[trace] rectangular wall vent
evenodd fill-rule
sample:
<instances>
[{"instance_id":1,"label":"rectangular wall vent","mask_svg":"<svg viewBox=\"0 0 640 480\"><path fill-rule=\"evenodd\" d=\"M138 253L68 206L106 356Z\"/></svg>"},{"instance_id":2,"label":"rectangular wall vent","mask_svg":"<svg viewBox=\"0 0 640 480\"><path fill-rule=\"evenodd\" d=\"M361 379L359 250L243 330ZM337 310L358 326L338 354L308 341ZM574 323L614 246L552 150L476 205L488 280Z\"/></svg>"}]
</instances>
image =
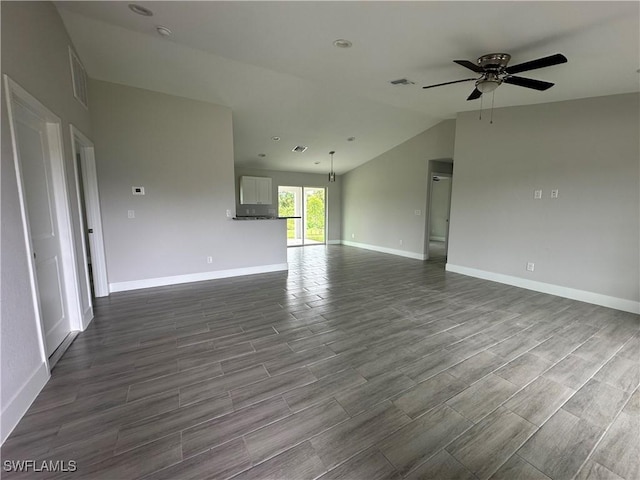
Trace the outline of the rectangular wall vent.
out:
<instances>
[{"instance_id":1,"label":"rectangular wall vent","mask_svg":"<svg viewBox=\"0 0 640 480\"><path fill-rule=\"evenodd\" d=\"M305 146L297 146L292 149L293 153L294 152L302 153L303 152L309 147Z\"/></svg>"},{"instance_id":2,"label":"rectangular wall vent","mask_svg":"<svg viewBox=\"0 0 640 480\"><path fill-rule=\"evenodd\" d=\"M416 83L405 78L400 78L402 79L399 79L391 81L389 82L393 85L401 85L405 86L408 85L412 85Z\"/></svg>"},{"instance_id":3,"label":"rectangular wall vent","mask_svg":"<svg viewBox=\"0 0 640 480\"><path fill-rule=\"evenodd\" d=\"M69 50L71 70L73 90L74 97L86 108L88 108L87 76L86 71L79 58L69 45Z\"/></svg>"}]
</instances>

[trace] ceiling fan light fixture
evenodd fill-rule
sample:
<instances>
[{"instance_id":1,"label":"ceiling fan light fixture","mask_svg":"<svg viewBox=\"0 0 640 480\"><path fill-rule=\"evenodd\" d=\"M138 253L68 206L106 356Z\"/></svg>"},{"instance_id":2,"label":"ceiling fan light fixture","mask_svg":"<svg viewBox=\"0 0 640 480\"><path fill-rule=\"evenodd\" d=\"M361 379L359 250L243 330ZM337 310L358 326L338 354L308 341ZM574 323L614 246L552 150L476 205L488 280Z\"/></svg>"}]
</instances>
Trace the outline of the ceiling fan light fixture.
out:
<instances>
[{"instance_id":1,"label":"ceiling fan light fixture","mask_svg":"<svg viewBox=\"0 0 640 480\"><path fill-rule=\"evenodd\" d=\"M488 93L492 92L497 89L497 88L502 82L501 80L497 78L488 78L479 80L476 84L476 88L482 93Z\"/></svg>"}]
</instances>

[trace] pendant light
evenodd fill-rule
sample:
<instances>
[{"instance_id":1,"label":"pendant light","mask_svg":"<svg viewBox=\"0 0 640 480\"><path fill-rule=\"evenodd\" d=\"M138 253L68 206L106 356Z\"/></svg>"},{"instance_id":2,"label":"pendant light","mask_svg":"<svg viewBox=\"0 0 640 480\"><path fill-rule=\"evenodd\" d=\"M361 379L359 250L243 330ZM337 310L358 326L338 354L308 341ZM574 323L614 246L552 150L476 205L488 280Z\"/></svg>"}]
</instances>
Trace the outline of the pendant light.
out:
<instances>
[{"instance_id":1,"label":"pendant light","mask_svg":"<svg viewBox=\"0 0 640 480\"><path fill-rule=\"evenodd\" d=\"M329 182L335 182L336 180L336 176L333 167L333 156L335 153L335 151L330 151L329 153L331 158L330 165L330 171L328 175L328 178Z\"/></svg>"}]
</instances>

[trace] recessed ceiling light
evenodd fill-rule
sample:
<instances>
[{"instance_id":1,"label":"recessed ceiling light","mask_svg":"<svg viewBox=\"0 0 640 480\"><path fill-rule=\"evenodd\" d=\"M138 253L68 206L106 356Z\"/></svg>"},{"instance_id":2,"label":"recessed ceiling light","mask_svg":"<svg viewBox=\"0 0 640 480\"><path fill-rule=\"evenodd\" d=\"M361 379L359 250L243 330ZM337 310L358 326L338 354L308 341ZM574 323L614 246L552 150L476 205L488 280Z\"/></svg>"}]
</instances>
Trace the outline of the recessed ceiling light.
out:
<instances>
[{"instance_id":1,"label":"recessed ceiling light","mask_svg":"<svg viewBox=\"0 0 640 480\"><path fill-rule=\"evenodd\" d=\"M349 137L348 136L347 141L351 142L355 141L356 137L352 136L353 137Z\"/></svg>"},{"instance_id":2,"label":"recessed ceiling light","mask_svg":"<svg viewBox=\"0 0 640 480\"><path fill-rule=\"evenodd\" d=\"M291 150L294 152L301 153L307 150L309 148L306 146L300 146L300 145L295 147Z\"/></svg>"},{"instance_id":3,"label":"recessed ceiling light","mask_svg":"<svg viewBox=\"0 0 640 480\"><path fill-rule=\"evenodd\" d=\"M314 163L315 165L319 165L320 163L320 161L315 161Z\"/></svg>"},{"instance_id":4,"label":"recessed ceiling light","mask_svg":"<svg viewBox=\"0 0 640 480\"><path fill-rule=\"evenodd\" d=\"M147 17L153 16L153 12L150 10L140 5L136 4L129 4L128 6L130 10L137 14L144 16L149 16Z\"/></svg>"},{"instance_id":5,"label":"recessed ceiling light","mask_svg":"<svg viewBox=\"0 0 640 480\"><path fill-rule=\"evenodd\" d=\"M270 138L274 141L280 141L280 137L278 136L274 136Z\"/></svg>"},{"instance_id":6,"label":"recessed ceiling light","mask_svg":"<svg viewBox=\"0 0 640 480\"><path fill-rule=\"evenodd\" d=\"M259 153L258 156L258 157L263 158L267 157L265 156L267 155L263 153Z\"/></svg>"},{"instance_id":7,"label":"recessed ceiling light","mask_svg":"<svg viewBox=\"0 0 640 480\"><path fill-rule=\"evenodd\" d=\"M162 36L167 37L171 36L172 33L171 30L166 27L162 26L157 26L156 29L158 33Z\"/></svg>"},{"instance_id":8,"label":"recessed ceiling light","mask_svg":"<svg viewBox=\"0 0 640 480\"><path fill-rule=\"evenodd\" d=\"M348 40L344 39L338 39L333 42L333 44L334 46L340 48L349 48L352 46L352 42Z\"/></svg>"}]
</instances>

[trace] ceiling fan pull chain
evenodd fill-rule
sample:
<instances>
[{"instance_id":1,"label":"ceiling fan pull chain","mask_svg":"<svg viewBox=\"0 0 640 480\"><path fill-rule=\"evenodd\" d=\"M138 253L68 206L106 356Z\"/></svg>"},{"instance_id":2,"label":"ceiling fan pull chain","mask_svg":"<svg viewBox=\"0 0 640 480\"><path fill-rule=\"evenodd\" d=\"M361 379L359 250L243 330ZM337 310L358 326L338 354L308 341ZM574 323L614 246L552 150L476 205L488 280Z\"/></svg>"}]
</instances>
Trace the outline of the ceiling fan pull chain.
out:
<instances>
[{"instance_id":1,"label":"ceiling fan pull chain","mask_svg":"<svg viewBox=\"0 0 640 480\"><path fill-rule=\"evenodd\" d=\"M492 102L491 107L490 120L490 124L493 124L493 112L494 108L495 90L492 94Z\"/></svg>"},{"instance_id":2,"label":"ceiling fan pull chain","mask_svg":"<svg viewBox=\"0 0 640 480\"><path fill-rule=\"evenodd\" d=\"M481 102L480 109L479 119L481 122L482 118L482 112L483 104L483 100L482 95L480 98Z\"/></svg>"}]
</instances>

